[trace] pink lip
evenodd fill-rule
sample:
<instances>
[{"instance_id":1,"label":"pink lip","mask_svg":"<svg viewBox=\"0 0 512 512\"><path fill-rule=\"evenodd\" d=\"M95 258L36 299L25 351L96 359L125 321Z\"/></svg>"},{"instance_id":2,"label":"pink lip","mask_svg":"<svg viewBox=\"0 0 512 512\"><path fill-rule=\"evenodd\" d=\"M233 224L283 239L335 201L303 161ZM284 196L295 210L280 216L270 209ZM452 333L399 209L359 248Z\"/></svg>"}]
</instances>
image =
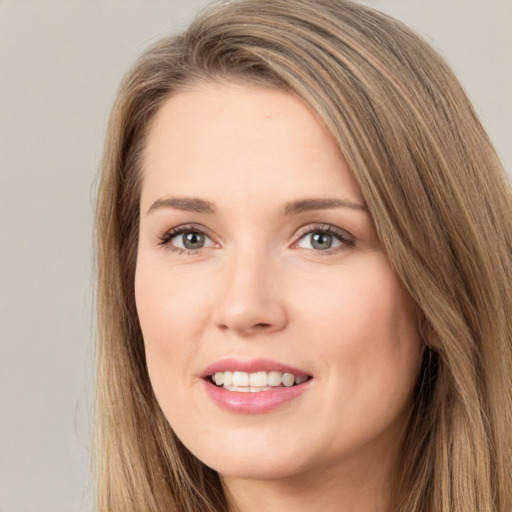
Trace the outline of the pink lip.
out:
<instances>
[{"instance_id":1,"label":"pink lip","mask_svg":"<svg viewBox=\"0 0 512 512\"><path fill-rule=\"evenodd\" d=\"M250 373L261 371L278 371L282 373L291 373L296 376L301 375L309 375L308 373L296 368L268 359L262 358L254 359L249 361L245 361L234 358L228 358L212 364L205 368L200 375L201 378L205 378L217 372L232 371L240 371Z\"/></svg>"},{"instance_id":2,"label":"pink lip","mask_svg":"<svg viewBox=\"0 0 512 512\"><path fill-rule=\"evenodd\" d=\"M278 387L267 391L253 392L238 392L228 391L206 380L202 381L205 387L205 390L209 397L217 406L228 411L247 414L257 414L271 411L288 402L300 396L308 390L312 381L311 379L302 384L290 387Z\"/></svg>"},{"instance_id":3,"label":"pink lip","mask_svg":"<svg viewBox=\"0 0 512 512\"><path fill-rule=\"evenodd\" d=\"M313 379L309 379L302 384L289 387L277 387L270 390L255 392L235 392L226 390L213 384L208 377L216 372L233 371L241 371L249 373L260 371L278 371L282 373L291 373L296 376L309 374L301 370L267 359L256 359L249 361L242 361L234 358L230 358L215 363L207 367L201 374L205 391L211 400L218 406L227 411L245 414L255 414L269 412L288 402L303 395L310 387Z\"/></svg>"}]
</instances>

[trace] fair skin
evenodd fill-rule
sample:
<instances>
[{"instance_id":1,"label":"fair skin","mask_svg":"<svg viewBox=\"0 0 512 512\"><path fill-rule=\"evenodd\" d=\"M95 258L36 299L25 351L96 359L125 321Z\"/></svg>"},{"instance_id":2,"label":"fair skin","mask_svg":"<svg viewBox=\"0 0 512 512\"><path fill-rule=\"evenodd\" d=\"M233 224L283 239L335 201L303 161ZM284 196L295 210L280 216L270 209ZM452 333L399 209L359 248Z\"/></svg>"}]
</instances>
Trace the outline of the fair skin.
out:
<instances>
[{"instance_id":1,"label":"fair skin","mask_svg":"<svg viewBox=\"0 0 512 512\"><path fill-rule=\"evenodd\" d=\"M410 410L410 397L418 372L422 350L412 305L381 247L363 197L331 135L304 102L288 93L249 85L201 83L168 99L153 120L144 154L140 210L141 214L135 290L151 383L162 410L178 437L193 454L220 474L232 511L322 511L385 512L389 506L397 450ZM301 377L296 386L266 385L246 394L243 382L230 391L215 385L208 374L238 369L248 374L283 370Z\"/></svg>"}]
</instances>

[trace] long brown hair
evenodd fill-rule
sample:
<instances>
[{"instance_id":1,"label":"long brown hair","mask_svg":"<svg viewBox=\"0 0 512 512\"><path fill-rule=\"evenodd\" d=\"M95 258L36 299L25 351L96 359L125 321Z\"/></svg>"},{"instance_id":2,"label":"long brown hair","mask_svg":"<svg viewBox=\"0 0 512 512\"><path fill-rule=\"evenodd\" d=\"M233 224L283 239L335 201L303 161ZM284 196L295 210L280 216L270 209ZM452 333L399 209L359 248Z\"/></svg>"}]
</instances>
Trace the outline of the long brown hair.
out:
<instances>
[{"instance_id":1,"label":"long brown hair","mask_svg":"<svg viewBox=\"0 0 512 512\"><path fill-rule=\"evenodd\" d=\"M512 508L512 199L509 182L493 148L461 86L440 57L425 42L400 23L383 14L347 0L240 0L219 5L202 14L183 34L161 40L142 55L122 82L110 119L101 170L97 209L98 324L96 434L96 464L99 512L151 511L187 512L228 510L218 475L195 458L174 435L157 404L150 385L134 299L134 279L138 233L140 161L150 122L167 97L199 81L243 81L286 90L305 99L334 135L362 191L389 260L417 306L420 330L427 347L414 396L414 410L402 450L401 473L397 479L396 510L412 512L510 512Z\"/></svg>"}]
</instances>

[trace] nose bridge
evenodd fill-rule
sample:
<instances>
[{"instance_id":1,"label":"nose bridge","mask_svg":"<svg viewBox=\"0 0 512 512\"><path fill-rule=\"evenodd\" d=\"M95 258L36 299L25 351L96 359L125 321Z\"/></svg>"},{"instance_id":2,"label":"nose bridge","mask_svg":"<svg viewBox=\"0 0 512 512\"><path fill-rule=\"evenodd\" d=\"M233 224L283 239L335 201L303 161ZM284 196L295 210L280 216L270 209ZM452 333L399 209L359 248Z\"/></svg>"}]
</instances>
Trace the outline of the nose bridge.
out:
<instances>
[{"instance_id":1,"label":"nose bridge","mask_svg":"<svg viewBox=\"0 0 512 512\"><path fill-rule=\"evenodd\" d=\"M263 331L270 332L281 329L286 324L286 313L283 298L279 292L278 264L267 249L256 243L253 239L250 244L241 244L231 249L229 255L226 259L220 277L216 324L223 329L229 329L245 335Z\"/></svg>"}]
</instances>

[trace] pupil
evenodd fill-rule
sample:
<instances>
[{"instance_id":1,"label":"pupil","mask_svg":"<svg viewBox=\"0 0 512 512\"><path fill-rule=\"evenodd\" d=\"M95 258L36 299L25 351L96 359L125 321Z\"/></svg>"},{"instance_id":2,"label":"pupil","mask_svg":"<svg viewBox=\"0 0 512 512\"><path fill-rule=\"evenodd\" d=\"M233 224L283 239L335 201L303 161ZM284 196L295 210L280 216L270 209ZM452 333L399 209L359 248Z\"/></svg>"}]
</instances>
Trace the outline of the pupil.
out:
<instances>
[{"instance_id":1,"label":"pupil","mask_svg":"<svg viewBox=\"0 0 512 512\"><path fill-rule=\"evenodd\" d=\"M332 236L328 234L324 233L316 233L311 236L311 241L313 248L318 249L329 249L332 243Z\"/></svg>"},{"instance_id":2,"label":"pupil","mask_svg":"<svg viewBox=\"0 0 512 512\"><path fill-rule=\"evenodd\" d=\"M189 232L184 234L184 246L188 249L194 249L201 248L204 244L204 235L200 233L193 232Z\"/></svg>"}]
</instances>

